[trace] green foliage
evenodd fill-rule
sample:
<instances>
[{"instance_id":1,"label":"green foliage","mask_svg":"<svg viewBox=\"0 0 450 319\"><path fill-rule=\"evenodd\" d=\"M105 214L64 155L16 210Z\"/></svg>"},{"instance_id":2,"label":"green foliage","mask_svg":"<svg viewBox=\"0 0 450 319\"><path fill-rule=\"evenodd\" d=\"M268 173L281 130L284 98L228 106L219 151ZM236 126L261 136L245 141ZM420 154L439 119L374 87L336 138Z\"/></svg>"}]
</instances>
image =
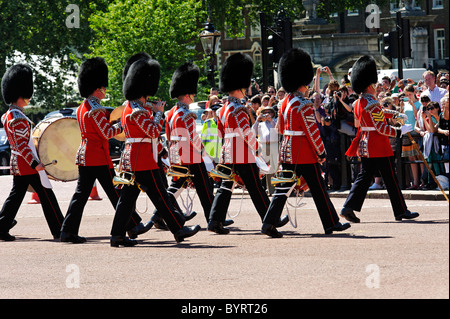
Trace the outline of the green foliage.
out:
<instances>
[{"instance_id":1,"label":"green foliage","mask_svg":"<svg viewBox=\"0 0 450 319\"><path fill-rule=\"evenodd\" d=\"M89 1L83 0L52 0L48 1L38 0L16 1L0 0L0 75L3 75L15 55L20 54L20 61L28 63L33 68L35 77L35 93L30 103L47 110L59 109L68 102L77 98L72 84L68 84L68 79L77 74L77 64L70 58L70 54L78 54L87 50L91 34L87 18L92 12L91 8L97 10L105 4L106 0ZM70 13L66 12L66 7L70 4L75 4L79 6L80 12L80 28L73 28L69 29L66 25L66 20ZM2 97L0 104L4 110ZM6 60L10 61L7 66Z\"/></svg>"},{"instance_id":2,"label":"green foliage","mask_svg":"<svg viewBox=\"0 0 450 319\"><path fill-rule=\"evenodd\" d=\"M188 61L194 61L202 68L202 61L198 61L198 54L195 48L199 43L199 35L201 28L200 18L204 15L201 4L195 0L146 0L142 1L120 0L110 4L105 12L98 12L90 17L90 23L94 36L89 57L100 56L105 59L109 67L110 86L108 90L111 106L116 106L122 104L124 99L122 92L122 71L127 59L132 55L138 52L144 51L148 53L161 64L161 78L158 97L166 101L170 100L169 95L170 80L175 69L182 64Z\"/></svg>"}]
</instances>

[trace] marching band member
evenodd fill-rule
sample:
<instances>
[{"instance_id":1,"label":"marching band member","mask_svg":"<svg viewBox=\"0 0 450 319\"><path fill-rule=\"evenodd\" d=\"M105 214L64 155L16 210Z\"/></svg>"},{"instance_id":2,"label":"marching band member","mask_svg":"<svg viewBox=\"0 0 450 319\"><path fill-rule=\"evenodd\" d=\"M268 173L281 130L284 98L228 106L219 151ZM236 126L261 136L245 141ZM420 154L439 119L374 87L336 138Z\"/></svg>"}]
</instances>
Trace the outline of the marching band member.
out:
<instances>
[{"instance_id":1,"label":"marching band member","mask_svg":"<svg viewBox=\"0 0 450 319\"><path fill-rule=\"evenodd\" d=\"M231 56L225 61L220 74L220 88L222 92L229 94L228 102L221 108L218 115L219 119L218 130L225 140L223 145L220 163L232 170L241 178L249 193L256 209L262 220L266 214L270 201L262 186L259 174L259 169L256 163L255 154L258 148L257 141L255 135L250 126L249 115L246 107L241 104L241 99L245 97L246 90L250 85L253 72L253 60L247 55L238 53ZM229 230L223 226L231 198L234 181L222 180L222 184L216 194L211 211L208 230L220 234L228 234ZM287 216L279 222L279 228L289 221Z\"/></svg>"},{"instance_id":2,"label":"marching band member","mask_svg":"<svg viewBox=\"0 0 450 319\"><path fill-rule=\"evenodd\" d=\"M27 105L33 94L33 76L31 68L27 65L21 64L17 64L8 69L4 75L1 84L2 93L5 103L10 106L7 112L2 116L1 120L4 126L8 140L11 146L11 174L14 176L12 189L0 212L0 240L9 241L14 241L15 237L9 234L9 230L13 227L15 223L14 219L20 207L29 185L33 187L40 199L43 211L52 235L57 240L60 236L60 230L64 217L54 194L51 188L46 188L42 183L40 177L39 172L44 171L44 164L41 163L35 152L35 147L31 138L31 128L32 122L23 112L23 107Z\"/></svg>"},{"instance_id":3,"label":"marching band member","mask_svg":"<svg viewBox=\"0 0 450 319\"><path fill-rule=\"evenodd\" d=\"M327 192L323 178L320 164L325 161L326 153L316 122L314 114L314 107L310 100L304 97L307 87L314 77L311 59L309 54L300 49L292 49L284 54L280 60L278 73L279 73L281 85L289 94L283 101L279 112L278 125L280 134L284 136L280 152L280 163L283 170L293 171L298 177L303 176L310 190L326 234L330 234L334 231L342 231L349 228L350 224L340 224L339 218ZM275 239L283 236L276 228L276 224L284 208L288 197L287 192L295 182L277 185L270 206L264 219L261 232Z\"/></svg>"},{"instance_id":4,"label":"marching band member","mask_svg":"<svg viewBox=\"0 0 450 319\"><path fill-rule=\"evenodd\" d=\"M213 189L203 158L204 148L200 137L196 131L196 121L197 115L189 110L189 104L193 103L197 92L197 85L200 71L198 67L191 63L186 63L178 68L173 75L170 90L170 95L172 99L177 99L178 101L174 107L167 113L166 124L166 133L170 144L169 151L169 158L171 164L182 166L187 168L193 176L191 177L204 211L205 217L208 223L211 209L214 198ZM183 177L173 180L167 192L174 202L178 191L182 191L183 186L188 177Z\"/></svg>"},{"instance_id":5,"label":"marching band member","mask_svg":"<svg viewBox=\"0 0 450 319\"><path fill-rule=\"evenodd\" d=\"M352 211L360 212L375 171L379 170L386 185L396 220L411 219L418 217L419 213L412 213L408 210L395 173L394 155L388 137L399 137L410 129L410 125L406 125L399 128L390 125L386 122L382 107L374 96L376 94L377 72L376 62L369 56L363 56L353 65L351 80L354 91L362 96L355 102L354 113L359 125L357 136L346 153L350 157L359 156L361 160L361 170L354 183L347 199L341 212L341 216L354 223L359 223L360 219Z\"/></svg>"},{"instance_id":6,"label":"marching band member","mask_svg":"<svg viewBox=\"0 0 450 319\"><path fill-rule=\"evenodd\" d=\"M194 235L200 230L200 226L184 227L185 219L183 215L173 207L166 190L163 181L157 162L157 140L164 122L163 113L165 102L158 101L154 107L155 115L144 107L149 96L154 96L158 88L160 76L160 66L158 62L147 58L143 58L136 61L130 66L123 85L123 90L127 103L122 115L122 123L126 137L126 148L122 154L121 163L122 169L134 176L134 185L125 185L121 192L111 232L111 246L116 247L121 246L133 246L137 244L136 240L125 237L126 225L130 219L131 209L135 204L141 190L146 192L149 197L173 234L177 242L181 242L186 238Z\"/></svg>"},{"instance_id":7,"label":"marching band member","mask_svg":"<svg viewBox=\"0 0 450 319\"><path fill-rule=\"evenodd\" d=\"M82 139L76 158L79 174L77 186L69 206L68 211L61 230L61 242L82 243L87 239L78 235L80 225L84 208L89 198L94 182L98 179L114 208L115 208L119 199L119 191L113 186L113 179L115 172L109 152L109 139L123 131L120 122L114 125L110 124L106 109L99 103L105 97L108 84L108 68L103 58L94 58L86 61L81 65L78 78L78 85L81 96L85 98L84 102L77 108L77 117ZM140 216L133 212L133 218L128 226L128 230L136 236L149 230L152 224L142 225Z\"/></svg>"},{"instance_id":8,"label":"marching band member","mask_svg":"<svg viewBox=\"0 0 450 319\"><path fill-rule=\"evenodd\" d=\"M127 61L124 67L122 77L122 81L125 81L128 71L131 65L135 62L141 59L151 59L151 57L148 53L144 52L140 52L131 56ZM168 157L168 152L162 143L161 138L158 138L158 165L161 173L164 177L165 173L164 169L165 165L161 159ZM156 209L149 223L153 224L157 229L168 230L163 218L158 214ZM171 194L169 191L169 198L177 211L182 211L174 196L170 196ZM153 107L150 102L146 102L144 106L148 111L153 113ZM196 212L192 212L190 216L184 215L187 221L195 217ZM165 188L168 189L169 186L165 178L163 180ZM127 101L123 103L126 105Z\"/></svg>"}]
</instances>

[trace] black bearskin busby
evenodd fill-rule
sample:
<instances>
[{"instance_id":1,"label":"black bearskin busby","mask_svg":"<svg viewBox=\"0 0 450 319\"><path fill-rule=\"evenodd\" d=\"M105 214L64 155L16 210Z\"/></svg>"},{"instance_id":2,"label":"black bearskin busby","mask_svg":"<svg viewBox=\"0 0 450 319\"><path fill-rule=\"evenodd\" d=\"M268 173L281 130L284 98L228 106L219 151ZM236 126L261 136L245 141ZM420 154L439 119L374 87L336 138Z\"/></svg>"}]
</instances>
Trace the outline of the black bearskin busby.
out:
<instances>
[{"instance_id":1,"label":"black bearskin busby","mask_svg":"<svg viewBox=\"0 0 450 319\"><path fill-rule=\"evenodd\" d=\"M87 60L82 64L79 71L78 80L78 85L79 91L81 96L85 98L89 97L96 89L103 87L108 87L108 68L104 59L99 57L95 57Z\"/></svg>"},{"instance_id":2,"label":"black bearskin busby","mask_svg":"<svg viewBox=\"0 0 450 319\"><path fill-rule=\"evenodd\" d=\"M246 54L236 53L228 58L225 62L221 70L220 75L220 90L225 93L228 93L236 90L245 88L246 89L250 86L253 73L253 69L254 65L251 57Z\"/></svg>"},{"instance_id":3,"label":"black bearskin busby","mask_svg":"<svg viewBox=\"0 0 450 319\"><path fill-rule=\"evenodd\" d=\"M160 74L160 64L156 60L146 59L140 59L132 64L129 69L126 77L123 84L123 93L126 99L130 101L138 99L142 97L153 96L156 94L159 86Z\"/></svg>"},{"instance_id":4,"label":"black bearskin busby","mask_svg":"<svg viewBox=\"0 0 450 319\"><path fill-rule=\"evenodd\" d=\"M179 67L174 73L172 77L170 88L169 92L172 99L188 94L197 94L197 88L200 71L198 67L194 64L189 62Z\"/></svg>"},{"instance_id":5,"label":"black bearskin busby","mask_svg":"<svg viewBox=\"0 0 450 319\"><path fill-rule=\"evenodd\" d=\"M302 86L308 86L311 82L314 76L313 68L311 58L309 54L303 50L299 48L295 48L288 51L282 56L280 60L278 69L279 77L281 85L288 93L292 93L298 90Z\"/></svg>"},{"instance_id":6,"label":"black bearskin busby","mask_svg":"<svg viewBox=\"0 0 450 319\"><path fill-rule=\"evenodd\" d=\"M135 62L141 59L146 59L150 60L151 58L151 56L145 52L141 52L131 56L127 61L124 67L123 73L122 76L122 81L125 81L128 71L131 65Z\"/></svg>"},{"instance_id":7,"label":"black bearskin busby","mask_svg":"<svg viewBox=\"0 0 450 319\"><path fill-rule=\"evenodd\" d=\"M25 99L30 99L33 94L33 73L31 67L25 64L16 64L9 68L5 73L2 79L1 83L1 87L3 98L6 104L10 104L16 101L21 97Z\"/></svg>"},{"instance_id":8,"label":"black bearskin busby","mask_svg":"<svg viewBox=\"0 0 450 319\"><path fill-rule=\"evenodd\" d=\"M358 59L352 67L351 82L353 90L358 94L360 94L370 85L378 82L378 76L376 63L373 57L365 55Z\"/></svg>"}]
</instances>

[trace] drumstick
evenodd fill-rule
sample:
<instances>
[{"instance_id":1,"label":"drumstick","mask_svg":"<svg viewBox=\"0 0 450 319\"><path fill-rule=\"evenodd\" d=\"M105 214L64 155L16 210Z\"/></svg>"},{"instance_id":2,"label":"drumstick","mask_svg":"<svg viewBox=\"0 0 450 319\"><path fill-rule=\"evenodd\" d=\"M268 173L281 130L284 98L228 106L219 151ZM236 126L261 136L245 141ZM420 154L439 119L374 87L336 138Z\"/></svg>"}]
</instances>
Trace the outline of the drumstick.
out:
<instances>
[{"instance_id":1,"label":"drumstick","mask_svg":"<svg viewBox=\"0 0 450 319\"><path fill-rule=\"evenodd\" d=\"M53 160L53 161L47 164L44 164L44 167L52 165L56 165L57 164L57 160Z\"/></svg>"}]
</instances>

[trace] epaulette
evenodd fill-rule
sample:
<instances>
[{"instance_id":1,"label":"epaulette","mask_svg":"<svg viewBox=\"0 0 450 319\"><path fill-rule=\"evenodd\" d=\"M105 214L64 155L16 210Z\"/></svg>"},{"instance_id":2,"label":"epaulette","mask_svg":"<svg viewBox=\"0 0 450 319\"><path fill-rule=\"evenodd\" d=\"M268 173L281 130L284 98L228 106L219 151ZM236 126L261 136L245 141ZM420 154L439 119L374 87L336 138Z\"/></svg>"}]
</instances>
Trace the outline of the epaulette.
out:
<instances>
[{"instance_id":1,"label":"epaulette","mask_svg":"<svg viewBox=\"0 0 450 319\"><path fill-rule=\"evenodd\" d=\"M12 115L12 119L10 121L11 124L19 120L24 120L28 121L31 125L34 125L34 123L21 111L17 109L10 109L8 112ZM5 120L6 122L6 117L8 116L5 116ZM4 114L7 115L8 113Z\"/></svg>"},{"instance_id":2,"label":"epaulette","mask_svg":"<svg viewBox=\"0 0 450 319\"><path fill-rule=\"evenodd\" d=\"M367 104L364 109L367 110L368 110L376 106L380 106L380 104L373 96L369 94L366 94L362 96L364 97L364 98L367 102Z\"/></svg>"},{"instance_id":3,"label":"epaulette","mask_svg":"<svg viewBox=\"0 0 450 319\"><path fill-rule=\"evenodd\" d=\"M248 116L249 114L249 109L243 105L241 104L236 104L232 107L234 107L234 109L232 113L232 114L236 114L242 111L244 111Z\"/></svg>"},{"instance_id":4,"label":"epaulette","mask_svg":"<svg viewBox=\"0 0 450 319\"><path fill-rule=\"evenodd\" d=\"M150 114L149 110L139 104L138 102L134 101L130 101L130 107L132 108L132 112L129 116L132 118L133 118L141 114L145 114L150 115Z\"/></svg>"},{"instance_id":5,"label":"epaulette","mask_svg":"<svg viewBox=\"0 0 450 319\"><path fill-rule=\"evenodd\" d=\"M182 120L185 121L189 119L190 118L194 118L192 119L197 120L198 117L197 114L188 109L184 109L183 111Z\"/></svg>"},{"instance_id":6,"label":"epaulette","mask_svg":"<svg viewBox=\"0 0 450 319\"><path fill-rule=\"evenodd\" d=\"M88 114L90 116L91 116L95 113L99 111L105 111L107 110L94 99L87 99L87 102L90 104L91 108Z\"/></svg>"}]
</instances>

